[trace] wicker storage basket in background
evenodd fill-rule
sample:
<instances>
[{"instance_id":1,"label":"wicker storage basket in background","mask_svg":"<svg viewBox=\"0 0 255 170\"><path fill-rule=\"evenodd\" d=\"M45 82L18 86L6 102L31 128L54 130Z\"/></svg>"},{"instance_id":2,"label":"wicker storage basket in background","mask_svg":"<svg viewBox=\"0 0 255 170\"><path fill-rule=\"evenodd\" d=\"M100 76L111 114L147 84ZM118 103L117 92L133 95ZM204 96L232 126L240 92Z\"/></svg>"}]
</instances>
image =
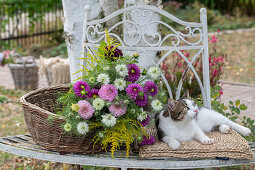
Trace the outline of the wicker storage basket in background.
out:
<instances>
[{"instance_id":1,"label":"wicker storage basket in background","mask_svg":"<svg viewBox=\"0 0 255 170\"><path fill-rule=\"evenodd\" d=\"M51 150L59 152L78 153L86 154L89 153L97 153L102 152L101 146L99 141L93 148L93 142L94 132L89 133L83 138L77 136L71 135L66 134L61 126L63 125L65 119L59 118L54 118L52 124L48 119L49 115L55 116L55 110L54 105L56 104L56 100L59 92L66 92L69 90L69 86L58 85L60 86L50 87L44 88L33 91L23 96L20 100L23 108L25 120L29 131L35 143L48 150Z\"/></svg>"},{"instance_id":2,"label":"wicker storage basket in background","mask_svg":"<svg viewBox=\"0 0 255 170\"><path fill-rule=\"evenodd\" d=\"M15 89L24 90L34 90L38 88L38 67L33 57L31 56L29 57L20 57L17 63L18 64L8 64L8 66L11 72L15 86Z\"/></svg>"}]
</instances>

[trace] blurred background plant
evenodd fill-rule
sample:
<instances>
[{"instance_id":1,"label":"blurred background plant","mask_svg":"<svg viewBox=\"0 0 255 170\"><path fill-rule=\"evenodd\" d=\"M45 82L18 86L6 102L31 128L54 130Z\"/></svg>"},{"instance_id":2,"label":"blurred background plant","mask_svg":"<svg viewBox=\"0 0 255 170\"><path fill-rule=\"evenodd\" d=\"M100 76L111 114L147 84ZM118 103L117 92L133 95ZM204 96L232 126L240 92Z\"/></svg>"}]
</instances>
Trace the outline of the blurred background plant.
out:
<instances>
[{"instance_id":1,"label":"blurred background plant","mask_svg":"<svg viewBox=\"0 0 255 170\"><path fill-rule=\"evenodd\" d=\"M13 56L15 53L15 51L14 50L10 51L11 50L6 50L1 53L0 54L0 64L1 66L5 66L5 64L13 63Z\"/></svg>"},{"instance_id":2,"label":"blurred background plant","mask_svg":"<svg viewBox=\"0 0 255 170\"><path fill-rule=\"evenodd\" d=\"M202 4L211 9L214 9L218 10L223 13L228 14L234 14L236 9L240 10L243 15L245 14L248 15L255 15L255 0L176 0L174 1L182 3L185 6L193 3L198 2ZM163 2L167 2L170 0L163 0Z\"/></svg>"},{"instance_id":3,"label":"blurred background plant","mask_svg":"<svg viewBox=\"0 0 255 170\"><path fill-rule=\"evenodd\" d=\"M179 81L181 80L183 72L184 72L188 65L187 65L186 61L182 58L180 54L176 52L173 52L171 56L170 55L171 60L166 60L162 63L161 68L173 92L176 92L178 87ZM209 55L209 62L210 68L209 66L210 81L211 87L213 87L220 83L219 82L219 81L223 73L223 69L224 65L227 60L227 55L225 52L221 51L217 48L217 43L218 39L216 35L213 35L213 36L209 38L209 43L211 43L212 47L210 50ZM189 71L185 74L187 74L183 80L183 84L182 93L189 89L189 92L190 96L194 98L199 97L201 93L199 85L194 73L191 71ZM203 80L202 72L203 66L201 58L201 57L198 57L193 63L194 68L198 75L198 76L202 82ZM192 60L193 55L194 53L199 51L192 51L194 52L186 51L181 51L184 56L190 61Z\"/></svg>"},{"instance_id":4,"label":"blurred background plant","mask_svg":"<svg viewBox=\"0 0 255 170\"><path fill-rule=\"evenodd\" d=\"M224 30L243 28L250 28L255 26L255 22L254 18L255 12L251 15L250 13L242 11L240 6L233 7L229 4L232 8L224 10L225 5L228 5L228 3L233 2L233 3L240 0L222 0L227 2L226 3L218 0L187 0L189 1L182 0L178 0L174 1L164 1L164 9L169 12L173 14L177 17L183 20L188 21L199 22L200 16L199 10L203 7L207 7L208 31L217 31L217 29ZM179 25L163 16L163 21L178 28ZM219 4L222 4L222 9L219 9ZM217 6L211 5L213 3L217 4Z\"/></svg>"}]
</instances>

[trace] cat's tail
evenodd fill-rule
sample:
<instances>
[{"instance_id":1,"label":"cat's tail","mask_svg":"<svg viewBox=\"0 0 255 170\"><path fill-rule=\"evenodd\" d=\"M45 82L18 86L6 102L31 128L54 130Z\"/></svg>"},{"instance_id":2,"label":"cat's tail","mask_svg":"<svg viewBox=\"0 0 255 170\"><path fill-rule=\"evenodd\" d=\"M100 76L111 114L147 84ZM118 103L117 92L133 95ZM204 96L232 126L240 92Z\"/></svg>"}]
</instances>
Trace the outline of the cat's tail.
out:
<instances>
[{"instance_id":1,"label":"cat's tail","mask_svg":"<svg viewBox=\"0 0 255 170\"><path fill-rule=\"evenodd\" d=\"M236 123L230 120L224 116L222 115L223 116L222 121L223 119L222 124L228 125L231 129L232 129L236 131L242 135L245 136L250 136L248 135L252 132L251 131L250 129Z\"/></svg>"}]
</instances>

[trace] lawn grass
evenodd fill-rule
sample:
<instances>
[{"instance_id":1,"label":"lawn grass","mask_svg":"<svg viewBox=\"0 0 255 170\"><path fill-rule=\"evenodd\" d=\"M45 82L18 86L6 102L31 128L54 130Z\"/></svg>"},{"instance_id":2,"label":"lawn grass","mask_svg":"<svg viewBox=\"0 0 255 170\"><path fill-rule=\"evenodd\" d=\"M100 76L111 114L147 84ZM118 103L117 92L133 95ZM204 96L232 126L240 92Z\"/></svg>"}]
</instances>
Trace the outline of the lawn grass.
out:
<instances>
[{"instance_id":1,"label":"lawn grass","mask_svg":"<svg viewBox=\"0 0 255 170\"><path fill-rule=\"evenodd\" d=\"M217 43L217 48L218 50L222 50L227 53L228 57L228 60L225 66L224 73L222 77L222 80L230 81L235 82L240 82L244 83L255 84L255 31L249 31L251 32L240 33L236 33L219 35L218 37L219 41Z\"/></svg>"}]
</instances>

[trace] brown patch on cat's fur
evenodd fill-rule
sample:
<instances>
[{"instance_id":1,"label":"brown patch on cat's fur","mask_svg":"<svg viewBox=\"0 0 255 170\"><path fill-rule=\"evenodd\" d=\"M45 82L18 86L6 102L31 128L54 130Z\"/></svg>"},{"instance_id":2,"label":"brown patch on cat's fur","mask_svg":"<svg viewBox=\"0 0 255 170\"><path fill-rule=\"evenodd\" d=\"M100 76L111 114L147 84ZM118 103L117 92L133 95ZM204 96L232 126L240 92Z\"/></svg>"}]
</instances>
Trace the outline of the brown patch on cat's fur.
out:
<instances>
[{"instance_id":1,"label":"brown patch on cat's fur","mask_svg":"<svg viewBox=\"0 0 255 170\"><path fill-rule=\"evenodd\" d=\"M165 118L171 115L169 113L168 111L164 111L163 115Z\"/></svg>"},{"instance_id":2,"label":"brown patch on cat's fur","mask_svg":"<svg viewBox=\"0 0 255 170\"><path fill-rule=\"evenodd\" d=\"M188 108L187 110L187 106L186 103L182 100L174 101L176 100L170 99L168 101L168 113L171 117L174 120L179 121L183 120L185 115L186 115Z\"/></svg>"}]
</instances>

